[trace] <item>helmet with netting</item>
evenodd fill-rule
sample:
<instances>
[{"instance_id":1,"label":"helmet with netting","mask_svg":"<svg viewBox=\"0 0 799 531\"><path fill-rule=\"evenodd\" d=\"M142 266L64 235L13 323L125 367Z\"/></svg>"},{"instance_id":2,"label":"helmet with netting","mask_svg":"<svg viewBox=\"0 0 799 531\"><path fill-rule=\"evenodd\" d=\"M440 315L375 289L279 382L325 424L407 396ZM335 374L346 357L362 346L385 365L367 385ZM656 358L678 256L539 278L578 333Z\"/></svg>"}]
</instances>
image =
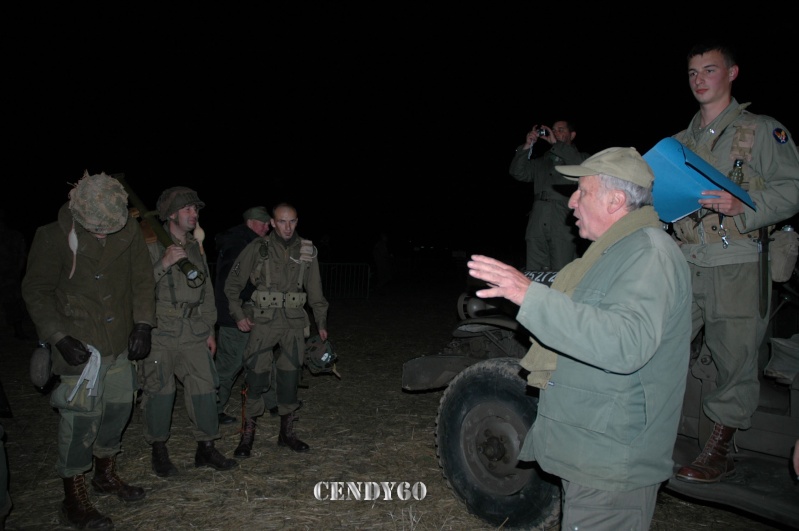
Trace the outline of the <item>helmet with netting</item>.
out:
<instances>
[{"instance_id":1,"label":"helmet with netting","mask_svg":"<svg viewBox=\"0 0 799 531\"><path fill-rule=\"evenodd\" d=\"M99 234L110 234L121 230L126 224L128 217L128 195L123 186L118 180L104 173L91 175L86 170L83 176L69 193L69 208L75 221L90 233Z\"/></svg>"},{"instance_id":2,"label":"helmet with netting","mask_svg":"<svg viewBox=\"0 0 799 531\"><path fill-rule=\"evenodd\" d=\"M198 209L205 207L205 203L199 199L197 192L190 188L183 186L176 186L163 191L159 197L156 204L156 210L160 218L165 221L174 213L188 205L196 205Z\"/></svg>"}]
</instances>

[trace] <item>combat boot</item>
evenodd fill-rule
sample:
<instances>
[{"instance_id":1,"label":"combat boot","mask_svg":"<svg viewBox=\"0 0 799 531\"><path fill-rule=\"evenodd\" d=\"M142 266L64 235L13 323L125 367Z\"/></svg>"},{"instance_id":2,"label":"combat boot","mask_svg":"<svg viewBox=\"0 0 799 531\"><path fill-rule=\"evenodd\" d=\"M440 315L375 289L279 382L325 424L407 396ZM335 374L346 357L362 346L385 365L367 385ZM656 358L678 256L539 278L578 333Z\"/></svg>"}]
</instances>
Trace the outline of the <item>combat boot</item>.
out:
<instances>
[{"instance_id":1,"label":"combat boot","mask_svg":"<svg viewBox=\"0 0 799 531\"><path fill-rule=\"evenodd\" d=\"M236 467L239 463L233 459L225 458L215 447L213 441L199 441L195 457L195 467L201 467L205 466L213 468L220 471L226 471Z\"/></svg>"},{"instance_id":2,"label":"combat boot","mask_svg":"<svg viewBox=\"0 0 799 531\"><path fill-rule=\"evenodd\" d=\"M168 451L165 442L161 441L157 441L152 444L152 469L158 477L170 477L178 474L178 469L174 466L169 457Z\"/></svg>"},{"instance_id":3,"label":"combat boot","mask_svg":"<svg viewBox=\"0 0 799 531\"><path fill-rule=\"evenodd\" d=\"M278 446L287 446L292 450L296 452L305 452L309 450L309 445L297 438L294 432L293 424L298 418L295 411L286 415L281 415L281 426L278 441Z\"/></svg>"},{"instance_id":4,"label":"combat boot","mask_svg":"<svg viewBox=\"0 0 799 531\"><path fill-rule=\"evenodd\" d=\"M106 494L115 494L122 500L127 502L140 500L144 498L146 494L143 488L130 485L124 482L117 474L115 467L115 457L101 458L95 456L95 473L91 483L95 492Z\"/></svg>"},{"instance_id":5,"label":"combat boot","mask_svg":"<svg viewBox=\"0 0 799 531\"><path fill-rule=\"evenodd\" d=\"M83 529L112 530L114 526L111 519L99 513L90 501L84 475L80 474L69 478L63 478L65 497L62 503L60 514L60 519L63 524Z\"/></svg>"},{"instance_id":6,"label":"combat boot","mask_svg":"<svg viewBox=\"0 0 799 531\"><path fill-rule=\"evenodd\" d=\"M234 452L234 457L245 458L249 458L251 454L256 428L256 423L255 419L248 419L250 418L244 420L241 433L241 440Z\"/></svg>"},{"instance_id":7,"label":"combat boot","mask_svg":"<svg viewBox=\"0 0 799 531\"><path fill-rule=\"evenodd\" d=\"M675 477L683 481L701 483L714 483L734 473L735 469L733 458L729 453L729 444L737 428L731 428L715 423L713 432L698 457L689 465L684 466L679 469Z\"/></svg>"}]
</instances>

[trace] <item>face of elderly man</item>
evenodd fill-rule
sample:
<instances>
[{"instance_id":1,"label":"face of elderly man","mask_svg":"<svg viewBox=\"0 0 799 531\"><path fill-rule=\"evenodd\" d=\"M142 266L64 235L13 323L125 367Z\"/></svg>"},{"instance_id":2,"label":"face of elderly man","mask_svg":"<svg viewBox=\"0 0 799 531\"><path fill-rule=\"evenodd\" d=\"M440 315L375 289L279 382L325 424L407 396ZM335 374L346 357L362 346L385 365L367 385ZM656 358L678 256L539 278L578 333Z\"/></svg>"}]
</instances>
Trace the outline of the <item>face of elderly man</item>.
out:
<instances>
[{"instance_id":1,"label":"face of elderly man","mask_svg":"<svg viewBox=\"0 0 799 531\"><path fill-rule=\"evenodd\" d=\"M615 211L615 203L618 199L618 195L605 189L601 184L600 179L596 174L579 178L577 190L571 195L568 206L573 209L580 237L593 241L597 240L617 219L611 214Z\"/></svg>"}]
</instances>

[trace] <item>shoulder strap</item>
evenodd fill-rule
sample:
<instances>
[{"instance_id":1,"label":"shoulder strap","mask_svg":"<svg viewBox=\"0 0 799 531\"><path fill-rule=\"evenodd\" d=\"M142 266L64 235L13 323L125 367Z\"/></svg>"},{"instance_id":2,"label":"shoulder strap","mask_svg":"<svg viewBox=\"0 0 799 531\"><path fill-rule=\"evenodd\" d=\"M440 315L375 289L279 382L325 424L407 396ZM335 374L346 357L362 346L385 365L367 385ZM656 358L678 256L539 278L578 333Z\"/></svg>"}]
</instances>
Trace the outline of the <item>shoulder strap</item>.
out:
<instances>
[{"instance_id":1,"label":"shoulder strap","mask_svg":"<svg viewBox=\"0 0 799 531\"><path fill-rule=\"evenodd\" d=\"M740 159L748 163L751 161L751 154L754 144L756 125L756 121L744 118L740 123L736 125L730 152L730 160ZM744 180L742 187L746 190L756 190L765 188L765 184L762 178L750 176ZM749 113L741 113L745 116Z\"/></svg>"},{"instance_id":2,"label":"shoulder strap","mask_svg":"<svg viewBox=\"0 0 799 531\"><path fill-rule=\"evenodd\" d=\"M265 237L260 237L258 245L258 263L254 270L254 274L251 278L252 283L257 286L259 278L258 277L262 275L263 281L266 289L270 289L271 284L270 269L267 263L269 251L269 240Z\"/></svg>"},{"instance_id":3,"label":"shoulder strap","mask_svg":"<svg viewBox=\"0 0 799 531\"><path fill-rule=\"evenodd\" d=\"M306 264L311 262L316 254L315 249L311 240L301 239L300 254L300 270L297 285L298 291L302 291L303 287L305 268Z\"/></svg>"}]
</instances>

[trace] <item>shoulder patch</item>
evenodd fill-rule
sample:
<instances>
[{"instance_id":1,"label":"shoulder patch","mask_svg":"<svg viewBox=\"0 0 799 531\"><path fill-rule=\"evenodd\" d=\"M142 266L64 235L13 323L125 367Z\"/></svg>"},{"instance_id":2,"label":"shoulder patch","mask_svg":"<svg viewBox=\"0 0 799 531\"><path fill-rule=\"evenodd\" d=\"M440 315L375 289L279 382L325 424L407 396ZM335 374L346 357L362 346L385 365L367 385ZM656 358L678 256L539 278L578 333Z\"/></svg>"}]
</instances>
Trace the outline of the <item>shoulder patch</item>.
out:
<instances>
[{"instance_id":1,"label":"shoulder patch","mask_svg":"<svg viewBox=\"0 0 799 531\"><path fill-rule=\"evenodd\" d=\"M781 144L784 144L788 142L788 134L784 129L780 128L775 128L772 133L777 142Z\"/></svg>"}]
</instances>

